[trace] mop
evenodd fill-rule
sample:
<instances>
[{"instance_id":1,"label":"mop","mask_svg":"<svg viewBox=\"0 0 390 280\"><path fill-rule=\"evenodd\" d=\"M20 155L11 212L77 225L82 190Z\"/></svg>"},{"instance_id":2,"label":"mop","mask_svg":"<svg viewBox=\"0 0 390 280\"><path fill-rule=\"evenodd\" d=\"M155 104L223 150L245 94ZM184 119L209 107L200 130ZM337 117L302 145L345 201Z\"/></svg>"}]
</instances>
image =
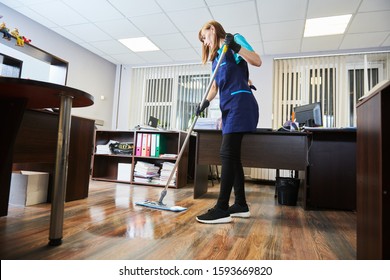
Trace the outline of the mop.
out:
<instances>
[{"instance_id":1,"label":"mop","mask_svg":"<svg viewBox=\"0 0 390 280\"><path fill-rule=\"evenodd\" d=\"M167 193L168 188L171 181L175 173L178 166L180 160L185 150L187 144L189 140L194 127L199 116L196 115L188 131L182 147L180 151L174 166L163 190L158 201L152 201L148 200L141 202L136 202L135 205L142 206L162 210L177 212L181 212L187 210L187 208L180 206L169 206L163 203L163 200ZM206 99L214 80L220 65L225 55L228 48L225 44L215 69L213 73L200 105L200 109L201 108Z\"/></svg>"}]
</instances>

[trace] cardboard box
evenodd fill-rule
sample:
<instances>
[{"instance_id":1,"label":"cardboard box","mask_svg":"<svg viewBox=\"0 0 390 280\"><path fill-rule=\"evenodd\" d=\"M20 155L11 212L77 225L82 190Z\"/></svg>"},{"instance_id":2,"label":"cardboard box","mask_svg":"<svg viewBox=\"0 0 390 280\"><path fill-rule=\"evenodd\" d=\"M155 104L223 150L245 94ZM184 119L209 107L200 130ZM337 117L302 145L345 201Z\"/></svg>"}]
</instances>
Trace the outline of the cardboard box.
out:
<instances>
[{"instance_id":1,"label":"cardboard box","mask_svg":"<svg viewBox=\"0 0 390 280\"><path fill-rule=\"evenodd\" d=\"M117 180L119 181L123 181L130 182L130 179L132 170L132 164L124 163L118 163Z\"/></svg>"},{"instance_id":2,"label":"cardboard box","mask_svg":"<svg viewBox=\"0 0 390 280\"><path fill-rule=\"evenodd\" d=\"M38 204L47 202L48 185L49 177L49 173L42 172L26 171L21 171L12 173L11 181L10 196L9 203L15 205L19 205L26 206Z\"/></svg>"}]
</instances>

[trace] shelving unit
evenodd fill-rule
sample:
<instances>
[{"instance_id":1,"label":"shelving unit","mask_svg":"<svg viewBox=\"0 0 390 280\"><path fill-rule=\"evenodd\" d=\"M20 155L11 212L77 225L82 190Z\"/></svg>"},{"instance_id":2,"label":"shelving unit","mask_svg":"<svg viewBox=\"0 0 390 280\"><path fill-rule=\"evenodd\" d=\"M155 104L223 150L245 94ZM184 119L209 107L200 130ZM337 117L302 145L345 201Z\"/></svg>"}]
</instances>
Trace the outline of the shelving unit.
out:
<instances>
[{"instance_id":1,"label":"shelving unit","mask_svg":"<svg viewBox=\"0 0 390 280\"><path fill-rule=\"evenodd\" d=\"M164 162L170 162L174 164L176 161L176 157L165 157L162 155L178 155L184 143L186 133L181 131L157 131L151 130L123 131L107 131L97 130L95 137L95 151L93 157L92 180L98 180L109 181L142 185L159 186L165 186L165 183L145 182L136 182L134 174L134 170L137 163L142 161L148 163L161 167ZM96 153L96 145L105 145L111 140L121 142L132 142L134 145L133 153L130 155L101 154ZM156 134L160 134L160 152L158 156L151 156L152 153L136 155L137 143L142 143L142 135L151 137ZM185 186L187 182L188 160L189 149L187 144L180 161L177 170L175 184L169 186L179 188ZM131 168L129 168L130 176L130 181L118 180L118 166L120 163L131 164ZM149 147L152 145L150 140Z\"/></svg>"},{"instance_id":2,"label":"shelving unit","mask_svg":"<svg viewBox=\"0 0 390 280\"><path fill-rule=\"evenodd\" d=\"M133 159L132 155L100 154L96 153L96 149L97 145L105 145L111 140L121 142L134 142L134 131L117 131L97 130L95 134L95 147L93 156L92 179L95 180L111 181L118 182L130 183L130 181L118 181L118 164L123 163L132 164Z\"/></svg>"},{"instance_id":3,"label":"shelving unit","mask_svg":"<svg viewBox=\"0 0 390 280\"><path fill-rule=\"evenodd\" d=\"M22 69L23 61L14 58L4 54L0 53L0 76L11 77L20 78Z\"/></svg>"},{"instance_id":4,"label":"shelving unit","mask_svg":"<svg viewBox=\"0 0 390 280\"><path fill-rule=\"evenodd\" d=\"M29 68L34 69L36 65L37 61L39 65L41 61L42 62L49 65L50 69L50 74L47 78L46 82L60 83L66 85L67 82L68 62L37 47L29 43L25 43L23 47L17 46L15 37L12 36L10 41L2 39L0 41L0 51L2 54L1 56L6 56L10 59L17 60L21 57L25 55L30 56L32 60L21 61L24 68ZM9 76L16 77L17 74L19 78L31 79L31 73L27 74L23 73L21 65L20 66L20 73L12 73L13 75L6 74L8 75L0 74L4 76ZM8 48L2 48L1 45L8 47ZM12 48L14 51L7 49ZM12 65L13 67L16 65Z\"/></svg>"}]
</instances>

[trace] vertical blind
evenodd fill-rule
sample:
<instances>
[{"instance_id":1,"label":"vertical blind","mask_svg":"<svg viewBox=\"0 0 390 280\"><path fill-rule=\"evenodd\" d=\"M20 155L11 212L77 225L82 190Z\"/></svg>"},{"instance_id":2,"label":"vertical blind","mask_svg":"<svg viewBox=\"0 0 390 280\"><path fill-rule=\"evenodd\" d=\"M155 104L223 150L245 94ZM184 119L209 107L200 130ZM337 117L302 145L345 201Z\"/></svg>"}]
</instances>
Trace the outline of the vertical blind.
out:
<instances>
[{"instance_id":1,"label":"vertical blind","mask_svg":"<svg viewBox=\"0 0 390 280\"><path fill-rule=\"evenodd\" d=\"M273 112L273 128L279 128L285 121L289 120L294 107L315 102L321 102L322 107L323 121L325 127L341 127L356 126L356 104L359 98L379 82L385 79L389 79L389 52L375 53L281 59L274 59ZM164 128L186 130L193 118L197 105L201 100L210 78L211 66L199 64L141 67L132 69L131 100L130 108L133 112L130 116L129 124L146 124L150 116L157 117L160 121L159 125Z\"/></svg>"},{"instance_id":2,"label":"vertical blind","mask_svg":"<svg viewBox=\"0 0 390 280\"><path fill-rule=\"evenodd\" d=\"M315 102L321 102L324 127L341 127L356 126L356 104L359 98L380 81L384 79L389 79L389 53L377 53L375 54L358 54L314 57L279 59L274 59L273 127L278 128L286 121L290 119L294 107Z\"/></svg>"},{"instance_id":3,"label":"vertical blind","mask_svg":"<svg viewBox=\"0 0 390 280\"><path fill-rule=\"evenodd\" d=\"M209 82L211 67L210 65L196 64L190 64L186 65L161 66L151 67L141 67L132 69L131 103L140 105L140 116L139 120L140 124L146 124L150 116L152 116L159 119L159 124L162 128L169 129L173 129L186 130L195 113L196 107L201 100Z\"/></svg>"}]
</instances>

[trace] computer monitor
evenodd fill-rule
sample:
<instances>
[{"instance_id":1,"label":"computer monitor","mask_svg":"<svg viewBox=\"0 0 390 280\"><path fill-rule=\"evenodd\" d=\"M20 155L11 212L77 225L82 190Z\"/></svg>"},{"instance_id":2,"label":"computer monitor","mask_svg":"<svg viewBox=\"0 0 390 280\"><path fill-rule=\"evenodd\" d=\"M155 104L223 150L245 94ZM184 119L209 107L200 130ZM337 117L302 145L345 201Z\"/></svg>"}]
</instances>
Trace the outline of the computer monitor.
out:
<instances>
[{"instance_id":1,"label":"computer monitor","mask_svg":"<svg viewBox=\"0 0 390 280\"><path fill-rule=\"evenodd\" d=\"M154 128L157 128L159 120L159 119L152 116L150 116L148 121L148 125Z\"/></svg>"},{"instance_id":2,"label":"computer monitor","mask_svg":"<svg viewBox=\"0 0 390 280\"><path fill-rule=\"evenodd\" d=\"M295 121L299 123L300 126L313 127L318 127L323 125L322 118L321 102L316 102L309 104L295 107L294 109L295 115Z\"/></svg>"}]
</instances>

